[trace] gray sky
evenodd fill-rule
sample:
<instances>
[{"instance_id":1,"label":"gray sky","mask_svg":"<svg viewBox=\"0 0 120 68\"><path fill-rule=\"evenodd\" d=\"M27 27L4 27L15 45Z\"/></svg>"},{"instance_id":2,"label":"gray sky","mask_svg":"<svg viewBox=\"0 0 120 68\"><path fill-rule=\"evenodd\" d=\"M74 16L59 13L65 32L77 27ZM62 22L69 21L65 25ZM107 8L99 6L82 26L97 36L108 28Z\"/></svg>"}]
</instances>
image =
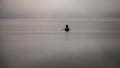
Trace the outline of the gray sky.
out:
<instances>
[{"instance_id":1,"label":"gray sky","mask_svg":"<svg viewBox=\"0 0 120 68\"><path fill-rule=\"evenodd\" d=\"M0 17L3 18L119 18L120 16L120 0L0 0Z\"/></svg>"}]
</instances>

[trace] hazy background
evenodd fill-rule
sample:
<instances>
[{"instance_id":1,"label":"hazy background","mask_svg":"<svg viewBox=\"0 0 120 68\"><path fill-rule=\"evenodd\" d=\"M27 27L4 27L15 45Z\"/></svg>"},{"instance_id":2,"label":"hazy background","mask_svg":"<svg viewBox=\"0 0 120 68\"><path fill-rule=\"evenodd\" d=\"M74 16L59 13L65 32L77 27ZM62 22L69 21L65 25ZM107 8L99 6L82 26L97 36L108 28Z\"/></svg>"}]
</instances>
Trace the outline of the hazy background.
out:
<instances>
[{"instance_id":1,"label":"hazy background","mask_svg":"<svg viewBox=\"0 0 120 68\"><path fill-rule=\"evenodd\" d=\"M50 18L48 17L53 18L119 18L120 12L119 14L120 10L120 3L119 5L120 1L118 0L0 0L0 17L3 18Z\"/></svg>"},{"instance_id":2,"label":"hazy background","mask_svg":"<svg viewBox=\"0 0 120 68\"><path fill-rule=\"evenodd\" d=\"M120 14L120 0L0 0L0 42L1 48L0 55L1 53L0 60L1 66L0 68L120 68L120 31L120 18L119 20ZM70 25L70 31L67 36L64 30L66 24Z\"/></svg>"}]
</instances>

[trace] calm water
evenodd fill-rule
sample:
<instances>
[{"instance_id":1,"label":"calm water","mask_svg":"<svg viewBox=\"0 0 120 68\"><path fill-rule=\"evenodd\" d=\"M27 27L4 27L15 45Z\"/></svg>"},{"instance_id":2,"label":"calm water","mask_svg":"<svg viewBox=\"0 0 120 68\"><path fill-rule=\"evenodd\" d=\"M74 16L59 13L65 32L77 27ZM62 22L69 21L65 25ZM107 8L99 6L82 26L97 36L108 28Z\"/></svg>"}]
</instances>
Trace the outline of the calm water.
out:
<instances>
[{"instance_id":1,"label":"calm water","mask_svg":"<svg viewBox=\"0 0 120 68\"><path fill-rule=\"evenodd\" d=\"M3 55L5 60L4 61L6 68L119 68L119 64L120 60L119 57L120 50L119 52L120 46L119 47L120 42L120 38L119 33L120 29L120 25L119 21L115 21L95 20L92 21L88 20L40 20L29 19L31 20L25 19L15 19L17 20L9 19L2 19L0 20L0 24L1 42ZM64 28L67 23L69 25L71 30L70 30L67 35L65 31L64 33Z\"/></svg>"}]
</instances>

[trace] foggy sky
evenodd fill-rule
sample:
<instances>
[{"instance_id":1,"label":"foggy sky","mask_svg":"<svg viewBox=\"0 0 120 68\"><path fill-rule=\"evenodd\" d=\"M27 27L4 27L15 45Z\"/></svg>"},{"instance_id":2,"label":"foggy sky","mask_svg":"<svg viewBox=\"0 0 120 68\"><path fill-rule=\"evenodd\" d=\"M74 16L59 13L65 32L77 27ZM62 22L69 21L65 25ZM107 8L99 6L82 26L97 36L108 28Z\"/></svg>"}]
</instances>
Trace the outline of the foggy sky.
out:
<instances>
[{"instance_id":1,"label":"foggy sky","mask_svg":"<svg viewBox=\"0 0 120 68\"><path fill-rule=\"evenodd\" d=\"M120 1L118 0L0 0L0 17L3 18L119 18L120 16L120 3L119 5Z\"/></svg>"}]
</instances>

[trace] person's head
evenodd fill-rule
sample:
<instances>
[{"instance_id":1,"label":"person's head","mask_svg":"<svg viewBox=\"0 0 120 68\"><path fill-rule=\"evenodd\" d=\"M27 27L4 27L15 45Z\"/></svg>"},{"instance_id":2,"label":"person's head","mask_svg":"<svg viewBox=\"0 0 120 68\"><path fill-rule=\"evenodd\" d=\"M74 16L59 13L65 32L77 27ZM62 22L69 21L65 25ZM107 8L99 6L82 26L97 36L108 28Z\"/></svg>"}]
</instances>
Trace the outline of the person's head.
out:
<instances>
[{"instance_id":1,"label":"person's head","mask_svg":"<svg viewBox=\"0 0 120 68\"><path fill-rule=\"evenodd\" d=\"M70 26L66 25L66 29L67 28Z\"/></svg>"}]
</instances>

